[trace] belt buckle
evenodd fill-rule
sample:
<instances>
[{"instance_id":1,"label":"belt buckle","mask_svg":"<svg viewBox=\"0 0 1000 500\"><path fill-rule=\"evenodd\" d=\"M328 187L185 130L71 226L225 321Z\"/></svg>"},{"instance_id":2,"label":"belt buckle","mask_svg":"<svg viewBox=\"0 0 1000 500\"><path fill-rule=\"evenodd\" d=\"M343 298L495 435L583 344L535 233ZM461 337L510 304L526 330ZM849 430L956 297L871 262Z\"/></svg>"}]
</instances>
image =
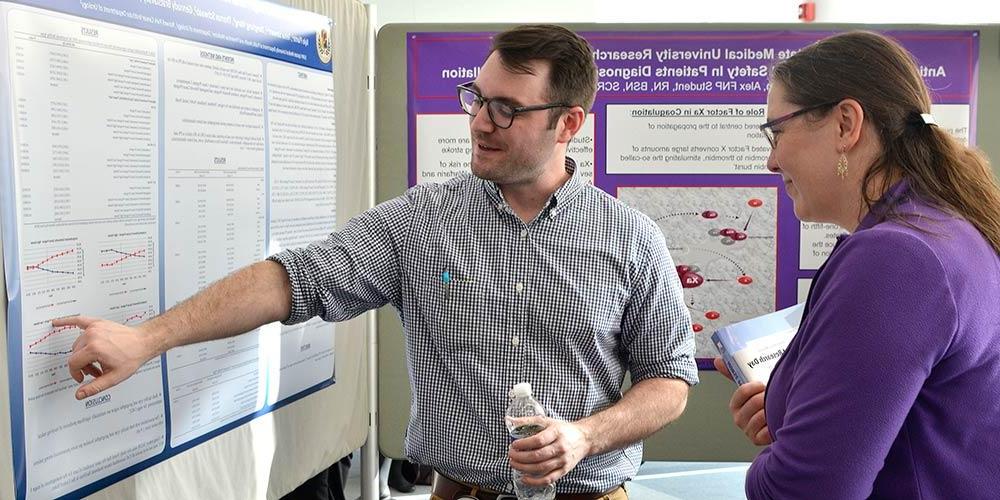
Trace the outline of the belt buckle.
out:
<instances>
[{"instance_id":1,"label":"belt buckle","mask_svg":"<svg viewBox=\"0 0 1000 500\"><path fill-rule=\"evenodd\" d=\"M511 494L501 493L496 496L496 500L517 500L517 496L513 494Z\"/></svg>"}]
</instances>

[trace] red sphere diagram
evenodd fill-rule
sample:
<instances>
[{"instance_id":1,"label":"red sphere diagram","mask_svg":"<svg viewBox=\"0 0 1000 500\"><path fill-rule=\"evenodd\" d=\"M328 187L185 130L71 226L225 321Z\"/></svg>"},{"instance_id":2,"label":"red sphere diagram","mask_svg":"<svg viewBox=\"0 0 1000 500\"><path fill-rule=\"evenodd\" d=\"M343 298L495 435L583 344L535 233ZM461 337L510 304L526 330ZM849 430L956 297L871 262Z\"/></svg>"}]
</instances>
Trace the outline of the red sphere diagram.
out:
<instances>
[{"instance_id":1,"label":"red sphere diagram","mask_svg":"<svg viewBox=\"0 0 1000 500\"><path fill-rule=\"evenodd\" d=\"M702 304L697 300L698 294L692 292L700 289L720 286L751 287L754 282L754 277L747 272L742 264L720 249L732 248L751 238L764 238L773 239L773 234L755 235L753 226L754 210L766 206L761 198L751 198L746 201L747 210L733 215L721 215L717 210L704 210L700 212L682 212L666 214L656 218L657 222L672 217L697 216L708 224L707 235L719 243L720 247L699 247L671 248L672 253L679 249L689 261L678 261L675 266L675 270L685 291L686 301L692 316L692 328L695 333L703 332L711 323L722 321L728 323L725 313L718 307L711 307L709 302ZM710 297L711 293L706 293L705 297Z\"/></svg>"},{"instance_id":2,"label":"red sphere diagram","mask_svg":"<svg viewBox=\"0 0 1000 500\"><path fill-rule=\"evenodd\" d=\"M720 175L716 176L706 174L693 180L704 185L649 185L620 187L615 194L621 201L647 215L661 231L672 259L672 266L682 287L683 299L691 317L697 358L704 359L719 355L710 335L724 326L774 311L777 297L779 188L768 184L772 181L764 176L742 179Z\"/></svg>"}]
</instances>

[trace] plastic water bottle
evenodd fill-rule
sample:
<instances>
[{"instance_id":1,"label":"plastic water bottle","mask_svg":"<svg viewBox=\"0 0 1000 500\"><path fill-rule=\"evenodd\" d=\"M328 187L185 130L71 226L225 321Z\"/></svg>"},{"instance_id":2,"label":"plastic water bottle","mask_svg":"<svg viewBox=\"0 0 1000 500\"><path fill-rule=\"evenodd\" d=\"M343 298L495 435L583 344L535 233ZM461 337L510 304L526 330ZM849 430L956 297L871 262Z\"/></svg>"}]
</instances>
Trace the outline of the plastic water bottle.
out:
<instances>
[{"instance_id":1,"label":"plastic water bottle","mask_svg":"<svg viewBox=\"0 0 1000 500\"><path fill-rule=\"evenodd\" d=\"M521 383L515 385L510 393L511 401L506 413L505 421L510 434L515 440L531 436L543 430L544 426L533 423L523 423L511 419L518 419L526 417L545 417L545 410L533 397L530 383ZM554 484L542 487L529 486L522 483L522 472L512 468L512 479L518 500L553 500L555 496L555 488Z\"/></svg>"}]
</instances>

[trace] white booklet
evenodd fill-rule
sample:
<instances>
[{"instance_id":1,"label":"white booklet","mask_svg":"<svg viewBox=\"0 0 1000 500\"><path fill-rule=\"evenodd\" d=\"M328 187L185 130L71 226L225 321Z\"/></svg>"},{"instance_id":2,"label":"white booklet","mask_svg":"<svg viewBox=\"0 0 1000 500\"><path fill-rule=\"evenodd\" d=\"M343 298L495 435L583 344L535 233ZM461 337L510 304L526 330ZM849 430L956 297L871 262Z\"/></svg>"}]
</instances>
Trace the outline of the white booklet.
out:
<instances>
[{"instance_id":1,"label":"white booklet","mask_svg":"<svg viewBox=\"0 0 1000 500\"><path fill-rule=\"evenodd\" d=\"M766 384L773 369L798 329L804 308L804 302L794 306L726 326L713 333L712 339L723 360L733 376L735 382L740 385L754 381L760 381Z\"/></svg>"}]
</instances>

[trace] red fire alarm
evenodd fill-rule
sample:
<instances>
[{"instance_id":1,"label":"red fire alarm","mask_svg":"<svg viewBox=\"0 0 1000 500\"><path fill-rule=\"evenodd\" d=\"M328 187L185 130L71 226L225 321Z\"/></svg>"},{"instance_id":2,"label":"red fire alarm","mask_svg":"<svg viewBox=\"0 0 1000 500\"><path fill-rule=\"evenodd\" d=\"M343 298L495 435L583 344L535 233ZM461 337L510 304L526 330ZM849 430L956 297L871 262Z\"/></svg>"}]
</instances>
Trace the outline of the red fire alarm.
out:
<instances>
[{"instance_id":1,"label":"red fire alarm","mask_svg":"<svg viewBox=\"0 0 1000 500\"><path fill-rule=\"evenodd\" d=\"M805 2L798 5L799 10L798 19L804 22L811 22L815 20L815 2Z\"/></svg>"}]
</instances>

